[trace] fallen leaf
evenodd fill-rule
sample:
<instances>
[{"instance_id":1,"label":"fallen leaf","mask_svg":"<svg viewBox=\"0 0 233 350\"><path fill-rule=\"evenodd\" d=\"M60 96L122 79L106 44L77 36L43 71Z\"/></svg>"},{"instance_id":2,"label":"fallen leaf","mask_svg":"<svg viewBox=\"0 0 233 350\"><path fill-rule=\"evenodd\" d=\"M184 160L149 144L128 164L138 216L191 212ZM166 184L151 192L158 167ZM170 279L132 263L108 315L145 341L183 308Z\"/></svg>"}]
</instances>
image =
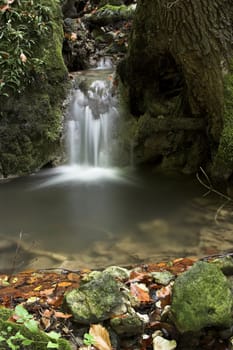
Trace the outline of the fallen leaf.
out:
<instances>
[{"instance_id":1,"label":"fallen leaf","mask_svg":"<svg viewBox=\"0 0 233 350\"><path fill-rule=\"evenodd\" d=\"M10 7L9 5L4 5L0 7L0 11L3 12L7 11Z\"/></svg>"},{"instance_id":2,"label":"fallen leaf","mask_svg":"<svg viewBox=\"0 0 233 350\"><path fill-rule=\"evenodd\" d=\"M149 291L146 286L142 284L132 283L130 286L130 291L132 296L136 297L140 302L149 302L151 300L149 295Z\"/></svg>"},{"instance_id":3,"label":"fallen leaf","mask_svg":"<svg viewBox=\"0 0 233 350\"><path fill-rule=\"evenodd\" d=\"M128 282L130 283L135 282L139 282L144 281L149 282L147 281L151 279L151 278L150 274L142 272L132 271L130 274L130 278Z\"/></svg>"},{"instance_id":4,"label":"fallen leaf","mask_svg":"<svg viewBox=\"0 0 233 350\"><path fill-rule=\"evenodd\" d=\"M94 345L97 349L102 350L112 350L111 342L110 339L109 334L106 328L98 324L96 325L91 325L89 332L93 337L94 339Z\"/></svg>"},{"instance_id":5,"label":"fallen leaf","mask_svg":"<svg viewBox=\"0 0 233 350\"><path fill-rule=\"evenodd\" d=\"M70 273L67 275L67 279L72 282L75 281L76 282L77 280L77 283L80 279L80 276L78 274L74 273L70 272L72 273Z\"/></svg>"},{"instance_id":6,"label":"fallen leaf","mask_svg":"<svg viewBox=\"0 0 233 350\"><path fill-rule=\"evenodd\" d=\"M172 288L171 283L168 285L163 287L156 291L156 294L159 299L164 298L171 295L172 291Z\"/></svg>"},{"instance_id":7,"label":"fallen leaf","mask_svg":"<svg viewBox=\"0 0 233 350\"><path fill-rule=\"evenodd\" d=\"M27 59L26 55L23 53L21 53L20 56L20 60L24 63L26 63Z\"/></svg>"},{"instance_id":8,"label":"fallen leaf","mask_svg":"<svg viewBox=\"0 0 233 350\"><path fill-rule=\"evenodd\" d=\"M72 283L70 282L62 281L64 282L59 282L58 285L60 287L67 287L72 285Z\"/></svg>"},{"instance_id":9,"label":"fallen leaf","mask_svg":"<svg viewBox=\"0 0 233 350\"><path fill-rule=\"evenodd\" d=\"M70 40L72 41L76 41L77 39L77 34L73 32L72 32L70 36Z\"/></svg>"},{"instance_id":10,"label":"fallen leaf","mask_svg":"<svg viewBox=\"0 0 233 350\"><path fill-rule=\"evenodd\" d=\"M72 314L64 314L63 312L55 311L54 314L55 317L60 318L68 319L68 318L72 317Z\"/></svg>"},{"instance_id":11,"label":"fallen leaf","mask_svg":"<svg viewBox=\"0 0 233 350\"><path fill-rule=\"evenodd\" d=\"M40 284L39 286L35 287L34 290L35 291L40 291L42 287Z\"/></svg>"},{"instance_id":12,"label":"fallen leaf","mask_svg":"<svg viewBox=\"0 0 233 350\"><path fill-rule=\"evenodd\" d=\"M54 288L50 288L52 289L47 289L40 291L40 295L43 296L48 296L53 294L54 290Z\"/></svg>"}]
</instances>

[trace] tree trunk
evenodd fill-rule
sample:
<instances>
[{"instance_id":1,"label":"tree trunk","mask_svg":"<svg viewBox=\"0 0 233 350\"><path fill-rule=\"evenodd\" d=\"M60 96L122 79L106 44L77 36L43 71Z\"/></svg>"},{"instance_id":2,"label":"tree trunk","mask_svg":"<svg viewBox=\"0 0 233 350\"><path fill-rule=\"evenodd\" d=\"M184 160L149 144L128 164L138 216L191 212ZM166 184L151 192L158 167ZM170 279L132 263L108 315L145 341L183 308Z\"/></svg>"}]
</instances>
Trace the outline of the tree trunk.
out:
<instances>
[{"instance_id":1,"label":"tree trunk","mask_svg":"<svg viewBox=\"0 0 233 350\"><path fill-rule=\"evenodd\" d=\"M130 40L128 54L125 60L120 63L118 70L122 82L128 94L128 101L131 113L140 120L149 114L151 118L186 118L188 124L190 118L202 119L204 127L202 129L177 131L172 127L164 136L168 144L165 148L155 147L150 157L145 156L145 150L148 140L143 140L143 145L140 151L143 155L140 160L151 160L159 158L163 164L169 165L169 159L173 159L173 165L180 167L187 171L196 171L201 164L206 165L207 159L211 160L212 172L218 173L218 167L224 165L228 178L233 170L233 155L228 154L227 145L222 141L226 123L224 115L228 114L228 120L233 119L233 107L227 101L233 97L233 91L229 92L230 61L232 56L233 36L233 4L231 0L139 0L136 12ZM138 137L141 133L138 126L135 144L140 148ZM150 140L159 136L151 128ZM173 133L177 134L170 143L169 136ZM225 162L219 154L225 152ZM219 152L220 148L224 148L224 152ZM230 106L232 110L232 114L228 111ZM227 89L228 97L224 96ZM231 131L233 139L233 127Z\"/></svg>"}]
</instances>

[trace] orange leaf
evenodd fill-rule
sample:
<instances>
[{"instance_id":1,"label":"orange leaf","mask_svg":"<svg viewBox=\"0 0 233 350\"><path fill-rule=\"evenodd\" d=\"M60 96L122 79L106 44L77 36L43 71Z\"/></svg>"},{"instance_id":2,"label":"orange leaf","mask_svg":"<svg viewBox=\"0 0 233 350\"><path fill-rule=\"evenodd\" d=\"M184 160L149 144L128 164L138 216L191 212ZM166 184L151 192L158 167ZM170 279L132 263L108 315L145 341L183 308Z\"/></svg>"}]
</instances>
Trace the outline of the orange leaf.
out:
<instances>
[{"instance_id":1,"label":"orange leaf","mask_svg":"<svg viewBox=\"0 0 233 350\"><path fill-rule=\"evenodd\" d=\"M99 325L91 325L89 332L93 337L94 339L94 345L97 349L102 350L112 350L111 342L110 339L108 331L102 326L98 324Z\"/></svg>"},{"instance_id":2,"label":"orange leaf","mask_svg":"<svg viewBox=\"0 0 233 350\"><path fill-rule=\"evenodd\" d=\"M172 291L172 289L171 284L168 285L163 287L156 291L156 294L159 299L163 298L167 298L166 297L171 295Z\"/></svg>"},{"instance_id":3,"label":"orange leaf","mask_svg":"<svg viewBox=\"0 0 233 350\"><path fill-rule=\"evenodd\" d=\"M72 314L65 314L62 312L55 311L54 313L54 317L55 316L58 318L62 318L66 319L72 317Z\"/></svg>"},{"instance_id":4,"label":"orange leaf","mask_svg":"<svg viewBox=\"0 0 233 350\"><path fill-rule=\"evenodd\" d=\"M148 290L136 283L134 283L130 285L130 289L131 295L132 295L137 298L140 302L148 302L150 301L150 297L148 291Z\"/></svg>"},{"instance_id":5,"label":"orange leaf","mask_svg":"<svg viewBox=\"0 0 233 350\"><path fill-rule=\"evenodd\" d=\"M73 284L71 282L63 281L64 282L59 282L58 285L60 287L67 287Z\"/></svg>"},{"instance_id":6,"label":"orange leaf","mask_svg":"<svg viewBox=\"0 0 233 350\"><path fill-rule=\"evenodd\" d=\"M40 291L40 295L43 296L48 296L53 294L54 290L54 288L50 288L52 289L47 289Z\"/></svg>"}]
</instances>

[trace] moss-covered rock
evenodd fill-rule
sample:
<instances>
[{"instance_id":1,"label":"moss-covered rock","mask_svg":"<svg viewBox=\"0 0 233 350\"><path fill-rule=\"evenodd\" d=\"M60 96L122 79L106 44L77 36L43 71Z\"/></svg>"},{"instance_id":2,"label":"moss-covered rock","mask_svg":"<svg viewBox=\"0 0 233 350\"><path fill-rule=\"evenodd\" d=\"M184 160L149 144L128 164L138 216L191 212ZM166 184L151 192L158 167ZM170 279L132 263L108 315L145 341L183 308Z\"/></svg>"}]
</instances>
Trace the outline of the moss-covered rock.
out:
<instances>
[{"instance_id":1,"label":"moss-covered rock","mask_svg":"<svg viewBox=\"0 0 233 350\"><path fill-rule=\"evenodd\" d=\"M41 39L35 38L37 45L33 46L33 52L30 54L41 63L35 71L29 70L29 80L22 80L21 85L17 91L11 89L7 90L8 96L0 95L0 103L1 107L0 118L0 169L3 176L26 174L38 169L55 158L58 153L60 143L60 139L62 116L62 103L66 92L67 76L67 71L62 56L62 44L63 38L62 19L60 7L59 3L55 0L51 1L47 0L41 0L34 6L41 6L50 9L46 14L49 24L48 35L41 36ZM31 32L32 39L35 32L28 28ZM30 63L30 56L27 61Z\"/></svg>"},{"instance_id":2,"label":"moss-covered rock","mask_svg":"<svg viewBox=\"0 0 233 350\"><path fill-rule=\"evenodd\" d=\"M102 26L106 26L113 23L120 21L123 21L132 19L134 14L135 8L134 6L129 6L121 5L119 6L107 4L98 9L94 14L88 15L86 17L86 21L94 25Z\"/></svg>"},{"instance_id":3,"label":"moss-covered rock","mask_svg":"<svg viewBox=\"0 0 233 350\"><path fill-rule=\"evenodd\" d=\"M173 293L171 309L172 318L176 326L180 332L198 331L205 327L228 327L233 323L232 314L233 300L228 281L218 266L204 262L198 262L191 267L191 268L176 279L173 289Z\"/></svg>"},{"instance_id":4,"label":"moss-covered rock","mask_svg":"<svg viewBox=\"0 0 233 350\"><path fill-rule=\"evenodd\" d=\"M119 335L125 335L129 336L133 335L140 334L143 332L144 324L143 319L139 317L139 315L132 309L131 311L126 313L126 314L113 317L110 321L110 324L114 331Z\"/></svg>"},{"instance_id":5,"label":"moss-covered rock","mask_svg":"<svg viewBox=\"0 0 233 350\"><path fill-rule=\"evenodd\" d=\"M65 297L65 302L68 308L73 315L75 321L81 323L85 324L96 323L108 319L112 315L115 308L120 306L123 302L123 295L120 289L120 284L113 278L111 274L106 273L104 274L97 274L95 277L93 274L91 280L87 282L82 284L78 289L75 289L67 293Z\"/></svg>"}]
</instances>

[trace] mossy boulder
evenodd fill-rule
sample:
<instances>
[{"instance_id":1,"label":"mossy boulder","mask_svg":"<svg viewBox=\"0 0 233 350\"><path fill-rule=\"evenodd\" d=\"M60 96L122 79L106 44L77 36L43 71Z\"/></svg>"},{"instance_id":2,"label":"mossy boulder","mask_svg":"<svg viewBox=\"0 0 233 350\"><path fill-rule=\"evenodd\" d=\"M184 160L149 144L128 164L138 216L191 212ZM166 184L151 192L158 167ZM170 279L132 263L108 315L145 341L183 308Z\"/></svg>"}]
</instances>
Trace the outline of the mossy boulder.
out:
<instances>
[{"instance_id":1,"label":"mossy boulder","mask_svg":"<svg viewBox=\"0 0 233 350\"><path fill-rule=\"evenodd\" d=\"M180 332L186 332L191 331L196 332L205 327L228 327L233 324L232 315L233 299L227 278L224 275L219 267L214 264L200 261L193 265L189 270L178 277L175 282L173 289L173 293L171 309L171 316L176 326Z\"/></svg>"},{"instance_id":2,"label":"mossy boulder","mask_svg":"<svg viewBox=\"0 0 233 350\"><path fill-rule=\"evenodd\" d=\"M84 282L80 287L69 292L65 296L65 303L73 315L75 322L86 324L95 323L108 319L113 313L114 309L120 307L123 302L123 295L120 289L120 285L111 274L106 273L104 274L98 274L92 278L87 282Z\"/></svg>"},{"instance_id":3,"label":"mossy boulder","mask_svg":"<svg viewBox=\"0 0 233 350\"><path fill-rule=\"evenodd\" d=\"M40 61L39 66L34 70L29 68L27 74L31 78L21 82L21 86L16 90L9 88L7 92L8 96L4 95L0 95L0 103L1 107L0 116L0 176L20 175L29 173L42 167L56 158L60 152L60 141L62 122L62 104L65 97L67 86L67 69L64 63L62 55L63 30L62 27L62 16L59 3L55 0L41 0L34 6L41 6L50 9L46 16L49 23L48 30L48 35L43 36L39 39L33 37L34 33L29 27L32 39L36 41L36 43L31 54L35 62ZM24 64L30 64L30 56ZM20 15L20 7L16 9Z\"/></svg>"}]
</instances>

